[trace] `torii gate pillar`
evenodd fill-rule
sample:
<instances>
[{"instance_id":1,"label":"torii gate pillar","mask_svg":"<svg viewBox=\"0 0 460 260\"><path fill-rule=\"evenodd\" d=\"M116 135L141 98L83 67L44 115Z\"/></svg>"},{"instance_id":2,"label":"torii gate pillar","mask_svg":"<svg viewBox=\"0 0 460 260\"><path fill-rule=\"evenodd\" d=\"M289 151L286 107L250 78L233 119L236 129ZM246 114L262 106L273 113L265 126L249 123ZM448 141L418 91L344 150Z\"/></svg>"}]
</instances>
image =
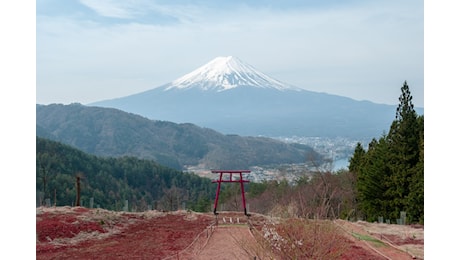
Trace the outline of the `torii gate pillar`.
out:
<instances>
[{"instance_id":1,"label":"torii gate pillar","mask_svg":"<svg viewBox=\"0 0 460 260\"><path fill-rule=\"evenodd\" d=\"M247 212L246 205L244 188L244 184L245 182L249 182L249 180L243 180L243 178L242 174L245 173L249 173L252 171L248 170L212 170L212 173L219 173L220 175L218 180L213 181L213 183L218 183L215 200L214 207L214 214L217 215L217 207L220 190L221 184L223 182L239 182L240 184L242 196L243 207L244 211L244 215L249 216L250 216ZM223 176L224 172L226 174L230 174L230 178L225 180L223 180ZM239 180L233 180L233 174L239 174Z\"/></svg>"}]
</instances>

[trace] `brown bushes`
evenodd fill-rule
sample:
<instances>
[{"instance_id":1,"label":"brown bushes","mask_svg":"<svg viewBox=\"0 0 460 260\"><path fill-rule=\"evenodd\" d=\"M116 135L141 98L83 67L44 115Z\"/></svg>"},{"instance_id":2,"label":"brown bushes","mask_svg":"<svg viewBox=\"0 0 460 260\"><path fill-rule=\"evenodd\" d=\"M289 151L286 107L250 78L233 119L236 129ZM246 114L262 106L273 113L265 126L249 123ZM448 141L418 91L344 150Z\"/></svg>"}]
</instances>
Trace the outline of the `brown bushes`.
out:
<instances>
[{"instance_id":1,"label":"brown bushes","mask_svg":"<svg viewBox=\"0 0 460 260\"><path fill-rule=\"evenodd\" d=\"M265 239L269 241L274 251L283 259L338 259L342 254L348 250L349 244L346 239L332 222L327 220L286 219L277 225L267 225L262 228L262 232Z\"/></svg>"}]
</instances>

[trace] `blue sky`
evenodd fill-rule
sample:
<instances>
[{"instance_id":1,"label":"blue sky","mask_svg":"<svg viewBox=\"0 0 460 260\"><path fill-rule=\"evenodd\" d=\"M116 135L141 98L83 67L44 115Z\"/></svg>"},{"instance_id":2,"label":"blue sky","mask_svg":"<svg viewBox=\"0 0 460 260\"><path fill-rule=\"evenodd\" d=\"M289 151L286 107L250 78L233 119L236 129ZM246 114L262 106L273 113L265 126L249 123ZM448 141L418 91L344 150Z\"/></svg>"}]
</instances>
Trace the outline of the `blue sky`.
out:
<instances>
[{"instance_id":1,"label":"blue sky","mask_svg":"<svg viewBox=\"0 0 460 260\"><path fill-rule=\"evenodd\" d=\"M392 0L356 1L349 0L335 1L215 1L87 0L36 0L36 102L40 104L80 102L84 104L100 100L125 96L157 87L188 73L218 56L235 56L270 76L282 81L305 89L350 97L359 100L368 100L379 103L397 104L401 85L407 80L416 106L424 106L424 16L423 1L396 1Z\"/></svg>"}]
</instances>

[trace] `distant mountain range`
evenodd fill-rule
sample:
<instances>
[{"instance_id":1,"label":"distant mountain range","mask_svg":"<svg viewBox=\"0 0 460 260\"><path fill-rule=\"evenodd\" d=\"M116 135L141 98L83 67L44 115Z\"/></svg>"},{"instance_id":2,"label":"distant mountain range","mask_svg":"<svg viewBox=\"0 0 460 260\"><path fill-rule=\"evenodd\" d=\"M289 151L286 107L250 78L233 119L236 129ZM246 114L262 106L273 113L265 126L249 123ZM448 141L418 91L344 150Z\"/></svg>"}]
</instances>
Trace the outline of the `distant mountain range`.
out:
<instances>
[{"instance_id":1,"label":"distant mountain range","mask_svg":"<svg viewBox=\"0 0 460 260\"><path fill-rule=\"evenodd\" d=\"M162 165L181 170L186 166L199 166L206 169L243 169L255 166L290 163L321 162L320 156L309 146L297 144L287 144L273 139L262 137L244 137L236 135L225 135L211 129L199 127L190 123L178 124L166 121L151 120L141 116L111 108L93 107L76 104L64 105L58 104L36 105L36 132L37 136L61 142L72 146L92 155L117 157L124 156L133 156L145 159L152 159Z\"/></svg>"},{"instance_id":2,"label":"distant mountain range","mask_svg":"<svg viewBox=\"0 0 460 260\"><path fill-rule=\"evenodd\" d=\"M266 75L235 57L217 57L203 66L165 85L143 92L124 97L96 102L88 105L115 108L156 120L164 120L180 123L191 123L204 127L211 128L226 134L236 134L248 136L292 136L347 137L357 139L379 137L388 129L395 117L396 106L372 103L368 101L358 101L345 97L309 91L281 82ZM418 114L423 114L423 108L416 108Z\"/></svg>"}]
</instances>

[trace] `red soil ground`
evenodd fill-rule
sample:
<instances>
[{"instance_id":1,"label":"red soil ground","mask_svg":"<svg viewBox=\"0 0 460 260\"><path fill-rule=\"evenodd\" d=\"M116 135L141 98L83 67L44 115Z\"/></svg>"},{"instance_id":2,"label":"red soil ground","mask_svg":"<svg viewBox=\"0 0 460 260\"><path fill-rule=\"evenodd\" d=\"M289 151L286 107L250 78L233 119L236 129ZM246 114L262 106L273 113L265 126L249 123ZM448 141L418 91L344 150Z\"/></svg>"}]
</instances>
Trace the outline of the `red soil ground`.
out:
<instances>
[{"instance_id":1,"label":"red soil ground","mask_svg":"<svg viewBox=\"0 0 460 260\"><path fill-rule=\"evenodd\" d=\"M90 210L82 208L70 208L63 210L41 209L37 213L36 231L37 235L36 254L37 259L162 259L176 254L190 245L195 237L214 221L212 217L195 213L189 214L185 212L168 214L159 212L133 213L118 213L95 209Z\"/></svg>"},{"instance_id":2,"label":"red soil ground","mask_svg":"<svg viewBox=\"0 0 460 260\"><path fill-rule=\"evenodd\" d=\"M115 212L99 209L89 209L78 207L59 207L55 208L37 208L36 221L36 259L217 259L246 259L263 258L270 255L256 238L267 218L260 215L254 215L249 218L252 229L248 228L248 219L239 212L219 214L217 218L213 215L182 211L165 213L156 211L152 211L137 213ZM350 233L344 232L351 230L355 233L361 232L370 236L375 232L375 236L382 235L383 231L376 231L356 223L338 221L336 225L343 226L344 240L348 245L348 250L339 259L387 259L369 247L370 243L358 239ZM378 250L392 259L411 259L411 255L393 247L384 245L377 245ZM385 239L392 240L395 247L415 242L414 235L407 237L408 233L404 231L404 239L394 233L384 235ZM422 243L422 252L419 258L423 258L423 235L417 234L417 243ZM218 226L214 225L218 219Z\"/></svg>"}]
</instances>

